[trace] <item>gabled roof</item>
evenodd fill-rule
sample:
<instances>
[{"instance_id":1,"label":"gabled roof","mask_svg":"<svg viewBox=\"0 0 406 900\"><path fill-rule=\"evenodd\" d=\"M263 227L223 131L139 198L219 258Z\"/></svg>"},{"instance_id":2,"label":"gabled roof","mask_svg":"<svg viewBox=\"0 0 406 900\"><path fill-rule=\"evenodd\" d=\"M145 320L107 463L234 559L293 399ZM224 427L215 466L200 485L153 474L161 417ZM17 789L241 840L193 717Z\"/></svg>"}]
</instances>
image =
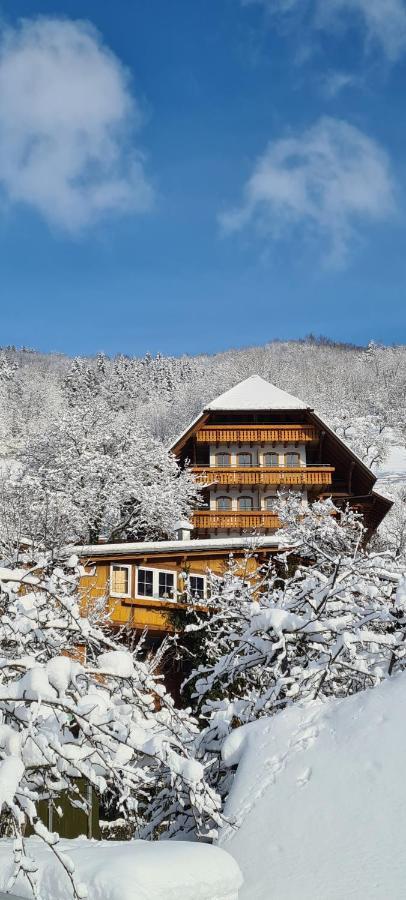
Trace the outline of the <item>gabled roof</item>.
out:
<instances>
[{"instance_id":1,"label":"gabled roof","mask_svg":"<svg viewBox=\"0 0 406 900\"><path fill-rule=\"evenodd\" d=\"M207 419L211 411L241 411L298 410L311 409L304 402L268 382L258 375L253 375L239 383L206 405L203 410L172 443L169 449L176 454L196 429L196 425L202 425Z\"/></svg>"},{"instance_id":2,"label":"gabled roof","mask_svg":"<svg viewBox=\"0 0 406 900\"><path fill-rule=\"evenodd\" d=\"M204 410L232 410L237 411L250 410L254 411L261 410L300 410L309 408L304 402L268 382L258 375L253 375L238 384L212 401L206 406Z\"/></svg>"}]
</instances>

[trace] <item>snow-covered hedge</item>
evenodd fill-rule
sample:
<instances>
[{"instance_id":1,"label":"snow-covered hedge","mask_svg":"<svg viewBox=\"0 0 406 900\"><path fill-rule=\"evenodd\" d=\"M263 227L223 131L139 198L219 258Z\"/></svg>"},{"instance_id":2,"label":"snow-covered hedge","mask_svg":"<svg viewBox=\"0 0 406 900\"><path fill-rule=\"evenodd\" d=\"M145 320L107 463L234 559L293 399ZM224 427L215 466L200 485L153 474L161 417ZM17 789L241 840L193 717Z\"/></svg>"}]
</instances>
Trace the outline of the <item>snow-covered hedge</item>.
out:
<instances>
[{"instance_id":1,"label":"snow-covered hedge","mask_svg":"<svg viewBox=\"0 0 406 900\"><path fill-rule=\"evenodd\" d=\"M223 850L204 844L177 842L150 843L141 841L125 842L92 841L77 839L61 842L61 849L72 862L83 889L82 896L94 900L174 900L236 900L242 880L237 863ZM38 865L38 887L41 900L72 900L71 884L68 877L53 856L51 850L35 837L27 841L29 855ZM13 869L13 853L12 842L3 839L0 843L0 891L6 888ZM25 879L19 878L12 890L23 898L31 897L30 889Z\"/></svg>"}]
</instances>

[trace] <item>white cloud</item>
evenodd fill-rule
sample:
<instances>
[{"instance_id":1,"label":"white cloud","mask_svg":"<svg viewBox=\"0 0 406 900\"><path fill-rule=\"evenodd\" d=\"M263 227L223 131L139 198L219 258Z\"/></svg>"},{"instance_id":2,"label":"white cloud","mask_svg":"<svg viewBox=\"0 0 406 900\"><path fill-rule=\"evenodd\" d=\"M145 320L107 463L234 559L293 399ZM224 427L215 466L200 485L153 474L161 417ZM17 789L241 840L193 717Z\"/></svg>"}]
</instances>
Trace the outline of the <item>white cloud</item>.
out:
<instances>
[{"instance_id":1,"label":"white cloud","mask_svg":"<svg viewBox=\"0 0 406 900\"><path fill-rule=\"evenodd\" d=\"M337 96L342 91L349 87L350 87L359 82L359 79L347 72L330 70L322 80L320 87L322 92L327 98L331 99Z\"/></svg>"},{"instance_id":2,"label":"white cloud","mask_svg":"<svg viewBox=\"0 0 406 900\"><path fill-rule=\"evenodd\" d=\"M140 116L136 101L131 95L127 73L117 58L104 46L96 30L87 23L61 19L40 18L21 22L16 28L3 30L0 40L0 188L8 202L28 204L49 222L74 232L93 223L105 214L145 210L151 205L152 191L145 176L142 155L130 144L134 131L140 124Z\"/></svg>"},{"instance_id":3,"label":"white cloud","mask_svg":"<svg viewBox=\"0 0 406 900\"><path fill-rule=\"evenodd\" d=\"M345 13L354 13L364 25L367 41L372 44L378 44L390 60L395 61L406 51L406 8L403 0L318 0L318 23L325 27L332 27L339 16L344 21Z\"/></svg>"},{"instance_id":4,"label":"white cloud","mask_svg":"<svg viewBox=\"0 0 406 900\"><path fill-rule=\"evenodd\" d=\"M243 5L250 5L255 4L263 6L269 14L280 15L286 15L295 12L309 12L313 17L313 22L316 27L327 29L335 29L337 22L350 26L358 22L364 30L366 39L368 44L379 45L387 57L394 62L406 51L406 8L404 0L241 0Z\"/></svg>"},{"instance_id":5,"label":"white cloud","mask_svg":"<svg viewBox=\"0 0 406 900\"><path fill-rule=\"evenodd\" d=\"M271 142L264 153L258 160L246 185L242 205L220 215L220 223L226 233L236 232L248 226L257 227L263 236L275 240L299 228L301 236L312 234L322 241L323 254L330 264L341 265L345 262L352 244L363 224L388 219L395 210L394 189L388 157L378 144L357 128L344 121L327 117L321 119L310 129L299 135Z\"/></svg>"}]
</instances>

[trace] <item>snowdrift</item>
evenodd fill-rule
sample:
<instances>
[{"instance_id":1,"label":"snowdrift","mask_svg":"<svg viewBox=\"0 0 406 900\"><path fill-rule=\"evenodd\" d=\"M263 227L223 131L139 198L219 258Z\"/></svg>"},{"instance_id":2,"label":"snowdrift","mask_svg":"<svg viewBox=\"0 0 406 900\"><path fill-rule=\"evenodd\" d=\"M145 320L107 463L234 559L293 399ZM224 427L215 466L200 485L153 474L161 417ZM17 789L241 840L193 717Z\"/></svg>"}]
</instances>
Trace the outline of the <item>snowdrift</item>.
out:
<instances>
[{"instance_id":1,"label":"snowdrift","mask_svg":"<svg viewBox=\"0 0 406 900\"><path fill-rule=\"evenodd\" d=\"M226 739L223 757L229 766L239 764L226 809L227 816L234 818L237 828L225 827L220 837L220 845L231 852L240 865L244 878L240 900L342 900L346 898L377 900L397 899L405 895L406 871L406 782L404 777L406 738L406 674L402 674L374 689L341 701L314 703L306 708L292 707L280 714L237 729Z\"/></svg>"},{"instance_id":2,"label":"snowdrift","mask_svg":"<svg viewBox=\"0 0 406 900\"><path fill-rule=\"evenodd\" d=\"M225 851L211 845L183 842L166 842L156 843L140 841L123 842L103 841L90 841L80 838L72 841L61 841L59 848L70 857L75 865L75 873L88 889L88 900L185 900L237 900L241 877L237 864ZM26 841L31 854L39 866L39 890L42 900L72 900L72 890L66 873L49 849L36 837ZM0 840L0 891L6 888L9 877L13 871L12 850L12 841ZM19 879L13 888L13 893L23 898L32 896L27 880Z\"/></svg>"}]
</instances>

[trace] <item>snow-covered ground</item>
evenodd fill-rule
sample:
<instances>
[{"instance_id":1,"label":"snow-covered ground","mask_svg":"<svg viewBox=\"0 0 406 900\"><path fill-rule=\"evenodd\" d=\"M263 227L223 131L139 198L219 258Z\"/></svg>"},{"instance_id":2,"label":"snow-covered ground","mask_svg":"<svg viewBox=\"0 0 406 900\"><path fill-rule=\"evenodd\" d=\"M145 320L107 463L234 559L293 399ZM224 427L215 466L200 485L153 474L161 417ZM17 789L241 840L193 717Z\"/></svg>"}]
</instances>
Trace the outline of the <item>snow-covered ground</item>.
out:
<instances>
[{"instance_id":1,"label":"snow-covered ground","mask_svg":"<svg viewBox=\"0 0 406 900\"><path fill-rule=\"evenodd\" d=\"M220 845L233 854L245 876L240 900L365 900L399 900L405 896L406 872L406 784L404 776L406 737L406 673L385 682L379 687L344 700L313 704L306 708L292 707L271 719L264 719L234 731L225 742L224 757L229 765L239 764L225 813L236 821L236 829L225 827L220 839Z\"/></svg>"},{"instance_id":2,"label":"snow-covered ground","mask_svg":"<svg viewBox=\"0 0 406 900\"><path fill-rule=\"evenodd\" d=\"M102 841L89 841L83 838L61 841L59 846L71 859L75 866L75 874L88 890L88 900L181 900L237 900L241 877L237 864L226 852L210 845L175 841L158 843L139 841L124 842ZM32 838L27 841L27 847L39 866L39 893L42 900L72 900L72 891L68 877L61 865L39 838ZM5 889L13 869L12 841L2 839L0 843L0 890ZM27 881L19 878L12 891L23 898L33 897Z\"/></svg>"}]
</instances>

